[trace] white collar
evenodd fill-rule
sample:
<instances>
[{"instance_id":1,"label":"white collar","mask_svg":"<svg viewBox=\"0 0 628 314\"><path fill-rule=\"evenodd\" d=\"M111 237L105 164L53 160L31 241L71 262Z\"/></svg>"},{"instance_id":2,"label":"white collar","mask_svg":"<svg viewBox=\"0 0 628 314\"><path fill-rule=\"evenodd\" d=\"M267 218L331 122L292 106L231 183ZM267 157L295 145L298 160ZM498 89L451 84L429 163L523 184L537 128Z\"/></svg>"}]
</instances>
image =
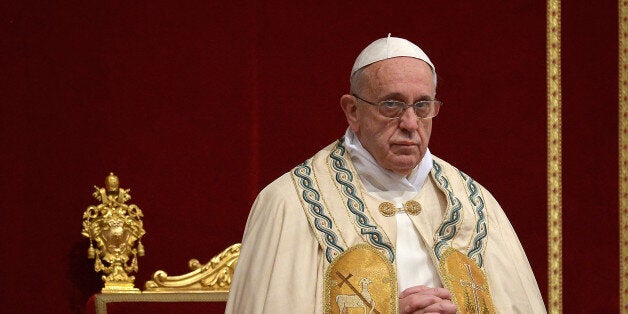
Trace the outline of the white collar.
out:
<instances>
[{"instance_id":1,"label":"white collar","mask_svg":"<svg viewBox=\"0 0 628 314\"><path fill-rule=\"evenodd\" d=\"M403 176L383 168L376 162L374 158L361 144L354 132L349 127L345 134L345 145L351 157L351 160L364 186L368 192L383 192L385 195L387 191L397 195L401 192L419 192L427 178L432 167L433 159L428 148L426 152L418 166L414 168L408 176Z\"/></svg>"}]
</instances>

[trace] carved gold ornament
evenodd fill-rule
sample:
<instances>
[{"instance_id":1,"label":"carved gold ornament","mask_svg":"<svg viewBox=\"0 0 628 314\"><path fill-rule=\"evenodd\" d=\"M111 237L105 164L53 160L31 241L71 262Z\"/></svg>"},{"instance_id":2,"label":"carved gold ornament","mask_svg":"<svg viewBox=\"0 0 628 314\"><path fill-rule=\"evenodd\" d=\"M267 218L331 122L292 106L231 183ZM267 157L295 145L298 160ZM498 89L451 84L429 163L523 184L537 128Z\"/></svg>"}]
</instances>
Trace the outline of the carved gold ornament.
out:
<instances>
[{"instance_id":1,"label":"carved gold ornament","mask_svg":"<svg viewBox=\"0 0 628 314\"><path fill-rule=\"evenodd\" d=\"M219 254L214 257L207 263L203 265L198 260L194 259L189 261L190 272L186 274L177 276L170 276L164 271L160 270L154 273L151 281L147 281L145 285L145 292L228 292L230 288L231 282L240 252L241 243L237 243L229 247Z\"/></svg>"},{"instance_id":2,"label":"carved gold ornament","mask_svg":"<svg viewBox=\"0 0 628 314\"><path fill-rule=\"evenodd\" d=\"M101 204L94 206L88 206L83 215L83 224L82 235L90 239L90 246L88 250L88 258L95 260L94 268L96 272L103 272L102 280L106 283L101 293L116 293L139 292L139 289L135 288L133 284L135 277L128 275L132 272L138 272L137 256L144 256L144 249L140 239L145 233L141 217L143 217L142 211L135 205L126 205L125 202L131 199L128 189L120 189L118 177L110 173L105 182L105 188L94 187L96 191L92 194Z\"/></svg>"}]
</instances>

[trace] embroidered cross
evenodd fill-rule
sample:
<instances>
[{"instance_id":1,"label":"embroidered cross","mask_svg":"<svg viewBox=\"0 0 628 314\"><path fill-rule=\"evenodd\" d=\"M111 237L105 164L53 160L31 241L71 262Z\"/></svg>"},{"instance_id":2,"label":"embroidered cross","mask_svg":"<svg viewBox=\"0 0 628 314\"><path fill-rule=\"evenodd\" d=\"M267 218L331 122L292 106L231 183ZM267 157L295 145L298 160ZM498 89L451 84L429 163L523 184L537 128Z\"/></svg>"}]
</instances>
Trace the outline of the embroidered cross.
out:
<instances>
[{"instance_id":1,"label":"embroidered cross","mask_svg":"<svg viewBox=\"0 0 628 314\"><path fill-rule=\"evenodd\" d=\"M475 283L473 279L474 279L472 274L470 265L469 265L465 263L470 280L471 281L464 281L461 279L459 279L459 282L462 287L470 287L473 293L475 304L476 313L480 314L480 306L478 298L478 293L476 292L481 291L486 292L486 291L482 286Z\"/></svg>"},{"instance_id":2,"label":"embroidered cross","mask_svg":"<svg viewBox=\"0 0 628 314\"><path fill-rule=\"evenodd\" d=\"M352 285L352 284L347 280L353 276L350 272L348 276L343 276L340 272L336 271L337 276L341 279L341 281L338 285L340 288L345 282L347 285L355 294L357 296L367 305L372 309L371 311L377 314L381 314L380 313L376 308L375 310L373 306L365 296Z\"/></svg>"}]
</instances>

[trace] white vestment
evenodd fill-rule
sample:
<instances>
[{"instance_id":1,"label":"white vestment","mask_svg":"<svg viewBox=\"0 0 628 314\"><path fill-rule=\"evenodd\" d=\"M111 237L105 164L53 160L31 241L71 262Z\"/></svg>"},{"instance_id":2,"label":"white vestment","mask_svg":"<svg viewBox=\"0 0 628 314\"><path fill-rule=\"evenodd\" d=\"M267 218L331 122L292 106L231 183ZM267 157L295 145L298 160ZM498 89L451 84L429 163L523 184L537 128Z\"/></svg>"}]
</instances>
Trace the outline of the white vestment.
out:
<instances>
[{"instance_id":1,"label":"white vestment","mask_svg":"<svg viewBox=\"0 0 628 314\"><path fill-rule=\"evenodd\" d=\"M396 255L398 234L409 230L398 231L397 217L384 217L377 208L384 200L375 193L369 193L358 175L342 139L322 150L313 157L276 180L260 192L250 213L244 232L241 251L231 287L226 313L323 313L323 275L332 260L345 250L358 244L366 243L378 249L394 263ZM439 255L443 247L452 247L466 254L480 265L487 277L494 306L498 313L545 313L542 297L524 251L512 227L500 206L488 191L469 177L444 161L433 156L433 169L414 200L421 204L422 210L418 215L407 215L411 224L437 270Z\"/></svg>"},{"instance_id":2,"label":"white vestment","mask_svg":"<svg viewBox=\"0 0 628 314\"><path fill-rule=\"evenodd\" d=\"M397 209L402 209L405 202L415 198L427 179L433 163L431 152L427 149L418 166L407 176L400 175L380 167L372 156L361 144L352 130L348 128L344 137L345 146L356 171L359 175L365 189L374 196L393 203ZM397 269L398 292L414 286L423 285L431 287L442 287L437 271L429 256L429 250L421 239L408 214L402 211L395 214L397 226L395 258Z\"/></svg>"}]
</instances>

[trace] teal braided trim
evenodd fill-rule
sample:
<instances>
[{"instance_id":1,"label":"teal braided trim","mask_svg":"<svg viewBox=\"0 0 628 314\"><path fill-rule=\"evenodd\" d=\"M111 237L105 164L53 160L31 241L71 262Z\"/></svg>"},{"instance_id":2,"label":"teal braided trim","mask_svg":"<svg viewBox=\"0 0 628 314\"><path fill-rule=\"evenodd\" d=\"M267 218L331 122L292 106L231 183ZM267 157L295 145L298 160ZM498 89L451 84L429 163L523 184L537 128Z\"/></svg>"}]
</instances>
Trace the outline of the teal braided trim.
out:
<instances>
[{"instance_id":1,"label":"teal braided trim","mask_svg":"<svg viewBox=\"0 0 628 314\"><path fill-rule=\"evenodd\" d=\"M485 211L485 203L480 192L480 188L473 179L461 171L459 172L465 183L465 187L468 193L470 201L476 214L478 219L476 223L475 234L472 241L472 247L467 254L470 258L475 260L479 267L483 267L483 261L482 252L487 240L487 223Z\"/></svg>"},{"instance_id":2,"label":"teal braided trim","mask_svg":"<svg viewBox=\"0 0 628 314\"><path fill-rule=\"evenodd\" d=\"M325 243L325 252L327 261L331 263L341 253L345 250L337 244L338 238L336 234L334 233L332 220L325 214L325 210L323 204L320 202L321 198L321 194L313 186L313 182L311 178L312 168L310 167L311 159L309 159L293 169L293 175L300 179L298 181L299 186L302 190L300 197L307 205L307 212L314 218L313 225L319 231L321 236Z\"/></svg>"},{"instance_id":3,"label":"teal braided trim","mask_svg":"<svg viewBox=\"0 0 628 314\"><path fill-rule=\"evenodd\" d=\"M344 157L346 150L343 144L345 138L341 138L330 155L332 162L332 168L335 173L335 179L340 184L343 195L347 198L346 203L346 207L354 216L355 221L360 228L361 234L365 236L369 244L385 252L391 262L394 262L395 256L394 251L390 244L385 241L381 233L377 230L377 226L371 223L365 214L365 204L356 194L357 188L353 183L354 177L353 173L346 166Z\"/></svg>"},{"instance_id":4,"label":"teal braided trim","mask_svg":"<svg viewBox=\"0 0 628 314\"><path fill-rule=\"evenodd\" d=\"M443 252L450 242L455 236L457 232L458 226L461 222L461 211L462 205L459 199L454 194L449 181L443 173L443 169L441 165L435 161L433 161L433 166L432 173L434 178L439 186L446 195L448 206L446 218L437 231L435 237L435 243L434 250L435 256L440 260Z\"/></svg>"}]
</instances>

